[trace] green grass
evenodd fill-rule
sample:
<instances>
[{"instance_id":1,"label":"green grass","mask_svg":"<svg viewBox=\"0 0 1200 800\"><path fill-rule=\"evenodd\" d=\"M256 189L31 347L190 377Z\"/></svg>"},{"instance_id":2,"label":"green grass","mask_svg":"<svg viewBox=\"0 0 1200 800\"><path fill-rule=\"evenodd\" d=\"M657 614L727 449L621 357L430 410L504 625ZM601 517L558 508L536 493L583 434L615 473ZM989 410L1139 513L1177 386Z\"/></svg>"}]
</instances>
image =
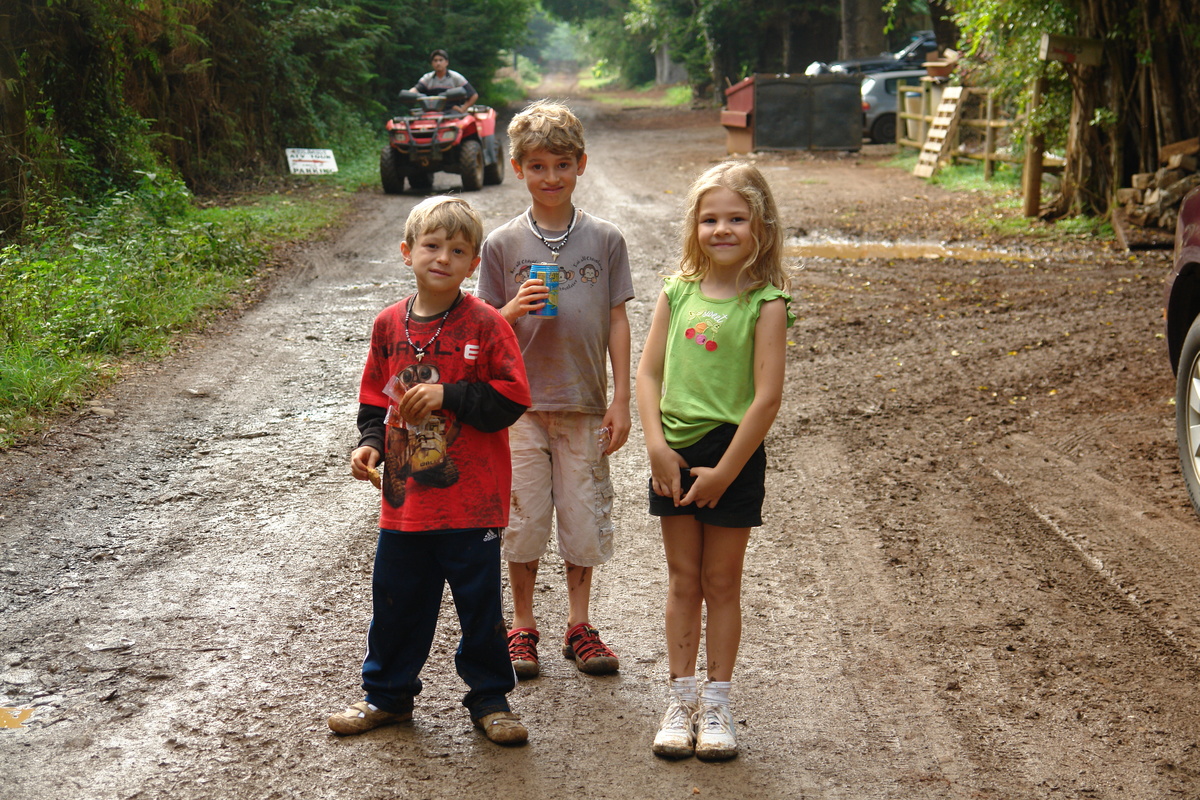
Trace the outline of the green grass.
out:
<instances>
[{"instance_id":1,"label":"green grass","mask_svg":"<svg viewBox=\"0 0 1200 800\"><path fill-rule=\"evenodd\" d=\"M665 105L670 106L680 106L690 104L693 96L691 87L687 85L675 85L667 88L666 99Z\"/></svg>"},{"instance_id":2,"label":"green grass","mask_svg":"<svg viewBox=\"0 0 1200 800\"><path fill-rule=\"evenodd\" d=\"M683 85L661 87L650 85L631 90L623 90L616 87L612 82L598 84L589 90L590 97L604 104L628 108L643 108L648 107L663 108L689 105L693 99L690 87ZM584 81L580 81L581 87Z\"/></svg>"},{"instance_id":3,"label":"green grass","mask_svg":"<svg viewBox=\"0 0 1200 800\"><path fill-rule=\"evenodd\" d=\"M485 103L498 108L519 106L527 97L529 88L538 85L542 79L542 75L537 65L527 57L518 55L517 60L517 70L510 67L500 70L496 77L487 88Z\"/></svg>"},{"instance_id":4,"label":"green grass","mask_svg":"<svg viewBox=\"0 0 1200 800\"><path fill-rule=\"evenodd\" d=\"M610 75L597 75L584 69L580 74L577 80L577 86L581 89L590 92L597 92L614 89L619 86L619 77Z\"/></svg>"},{"instance_id":5,"label":"green grass","mask_svg":"<svg viewBox=\"0 0 1200 800\"><path fill-rule=\"evenodd\" d=\"M973 192L995 195L996 199L989 211L977 215L977 220L986 233L1011 236L1020 235L1043 239L1088 238L1111 239L1114 235L1111 224L1102 218L1088 217L1069 217L1049 223L1023 216L1020 170L1014 164L995 164L993 176L990 180L983 178L983 163L973 161L969 163L956 163L943 166L928 180L930 184L940 186L952 192ZM918 158L916 151L906 149L888 161L887 166L910 172L915 168Z\"/></svg>"},{"instance_id":6,"label":"green grass","mask_svg":"<svg viewBox=\"0 0 1200 800\"><path fill-rule=\"evenodd\" d=\"M64 204L54 220L26 230L20 241L0 246L0 448L8 447L45 428L56 415L79 405L116 375L121 363L168 353L181 333L198 329L219 310L230 306L257 284L273 244L310 238L338 220L349 207L350 193L377 180L378 146L371 136L338 152L340 172L333 175L286 179L277 191L237 198L219 205L198 205L180 181L147 173L135 190L113 194L101 207L81 211Z\"/></svg>"}]
</instances>

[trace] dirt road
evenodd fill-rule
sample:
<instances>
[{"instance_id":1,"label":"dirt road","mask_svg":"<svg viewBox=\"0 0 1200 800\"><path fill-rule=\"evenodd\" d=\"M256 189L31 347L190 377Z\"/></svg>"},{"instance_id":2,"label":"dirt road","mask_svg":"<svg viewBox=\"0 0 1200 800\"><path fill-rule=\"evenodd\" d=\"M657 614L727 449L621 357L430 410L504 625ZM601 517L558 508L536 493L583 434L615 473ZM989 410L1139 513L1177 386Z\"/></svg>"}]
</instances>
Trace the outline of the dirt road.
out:
<instances>
[{"instance_id":1,"label":"dirt road","mask_svg":"<svg viewBox=\"0 0 1200 800\"><path fill-rule=\"evenodd\" d=\"M367 623L376 508L371 488L348 478L357 385L372 315L413 288L396 249L403 218L418 198L362 194L353 220L335 237L304 249L262 302L193 343L180 355L130 378L40 445L0 454L0 539L3 569L1 795L16 798L543 798L1151 798L1200 796L1200 529L1180 482L1172 444L1172 381L1159 333L1164 254L1129 257L1086 241L1067 246L973 240L968 219L984 198L949 194L882 164L884 148L856 155L772 155L759 158L798 241L786 402L771 436L767 523L752 536L745 587L745 635L734 691L743 754L732 763L662 762L649 753L667 675L660 621L665 575L656 527L643 508L645 469L639 430L616 459L619 555L598 573L593 619L623 659L619 675L590 679L555 657L511 698L532 731L527 748L501 750L469 727L451 660L457 636L452 613L445 613L413 723L342 740L327 733L323 718L355 697ZM690 178L725 153L713 113L588 113L590 159L577 203L623 227L630 244L638 298L629 305L636 343L643 339L661 270L668 268L679 204ZM814 258L802 244L841 237L976 245L962 257ZM491 229L525 206L524 186L513 179L470 196ZM562 634L566 589L553 561L543 570L538 601L545 638Z\"/></svg>"}]
</instances>

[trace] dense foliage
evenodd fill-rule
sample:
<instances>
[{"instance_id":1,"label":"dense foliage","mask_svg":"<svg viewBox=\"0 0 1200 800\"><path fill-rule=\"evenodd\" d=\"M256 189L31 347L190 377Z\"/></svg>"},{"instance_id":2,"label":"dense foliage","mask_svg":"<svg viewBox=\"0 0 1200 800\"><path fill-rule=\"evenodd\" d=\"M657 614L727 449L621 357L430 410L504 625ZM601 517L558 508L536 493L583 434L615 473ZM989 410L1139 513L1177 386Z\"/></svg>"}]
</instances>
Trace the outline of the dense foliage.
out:
<instances>
[{"instance_id":1,"label":"dense foliage","mask_svg":"<svg viewBox=\"0 0 1200 800\"><path fill-rule=\"evenodd\" d=\"M218 307L256 270L263 254L241 226L217 225L192 211L191 194L177 179L142 173L139 187L114 192L101 211L90 213L80 209L63 212L55 224L41 224L26 237L31 243L0 246L0 388L0 447L35 426L40 412L78 401L125 355L160 351L178 332L190 328L199 312Z\"/></svg>"},{"instance_id":2,"label":"dense foliage","mask_svg":"<svg viewBox=\"0 0 1200 800\"><path fill-rule=\"evenodd\" d=\"M429 69L428 52L438 46L451 51L452 66L470 77L484 97L502 51L521 39L534 0L168 0L11 0L0 18L0 229L10 237L30 220L41 220L64 196L89 201L136 186L138 171L173 171L195 190L282 169L285 146L327 147L379 126L379 119L393 107L395 95Z\"/></svg>"},{"instance_id":3,"label":"dense foliage","mask_svg":"<svg viewBox=\"0 0 1200 800\"><path fill-rule=\"evenodd\" d=\"M1107 213L1120 186L1125 186L1133 173L1157 170L1162 146L1200 134L1200 4L1195 0L930 0L766 0L754 3L718 0L542 0L548 12L589 27L595 38L611 42L609 53L622 63L627 74L640 74L634 62L665 46L673 59L685 65L696 94L721 101L723 87L754 72L797 73L811 61L865 53L839 53L851 38L865 41L862 28L886 9L895 46L920 27L933 26L942 47L953 46L967 54L959 73L971 86L992 88L1015 115L1031 123L1023 129L1043 134L1051 149L1066 155L1067 164L1060 197L1049 212L1054 216ZM1043 33L1083 37L1101 42L1104 58L1099 66L1041 62L1037 55ZM1039 75L1046 78L1046 92L1037 114L1026 114L1031 84Z\"/></svg>"},{"instance_id":4,"label":"dense foliage","mask_svg":"<svg viewBox=\"0 0 1200 800\"><path fill-rule=\"evenodd\" d=\"M1044 129L1050 142L1062 145L1068 159L1062 194L1051 213L1107 213L1116 191L1133 173L1157 170L1161 146L1200 134L1200 18L1195 0L1144 0L1135 4L1122 0L952 0L952 6L974 64L979 65L975 82L1000 88L1013 98L1024 98L1034 76L1047 75L1050 98L1035 123ZM1047 64L1035 58L1042 33L1088 37L1103 43L1101 65Z\"/></svg>"},{"instance_id":5,"label":"dense foliage","mask_svg":"<svg viewBox=\"0 0 1200 800\"><path fill-rule=\"evenodd\" d=\"M881 21L885 0L765 0L753 3L728 0L543 0L544 9L557 17L587 27L598 47L619 64L630 83L638 84L652 67L652 54L664 46L672 59L684 66L696 95L720 101L723 97L720 90L754 72L801 73L811 61L830 61L838 59L843 17L872 13ZM892 3L888 46L894 48L904 45L913 31L930 24L926 0L902 0ZM878 51L853 52L848 55L874 55ZM875 41L885 40L881 30Z\"/></svg>"}]
</instances>

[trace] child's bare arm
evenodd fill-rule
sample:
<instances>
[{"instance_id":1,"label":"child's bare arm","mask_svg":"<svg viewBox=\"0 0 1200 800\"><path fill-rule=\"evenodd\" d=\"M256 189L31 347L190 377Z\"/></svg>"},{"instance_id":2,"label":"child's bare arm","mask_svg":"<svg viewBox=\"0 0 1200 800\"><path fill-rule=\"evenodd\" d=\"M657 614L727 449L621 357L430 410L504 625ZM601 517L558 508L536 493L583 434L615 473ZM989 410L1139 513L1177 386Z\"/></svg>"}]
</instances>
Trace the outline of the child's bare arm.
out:
<instances>
[{"instance_id":1,"label":"child's bare arm","mask_svg":"<svg viewBox=\"0 0 1200 800\"><path fill-rule=\"evenodd\" d=\"M652 488L659 496L672 497L677 506L681 498L681 479L680 468L688 466L666 442L661 421L661 403L667 331L669 326L670 308L665 294L660 294L654 312L650 329L639 364L635 386L640 418L651 467Z\"/></svg>"},{"instance_id":2,"label":"child's bare arm","mask_svg":"<svg viewBox=\"0 0 1200 800\"><path fill-rule=\"evenodd\" d=\"M606 454L613 454L626 442L631 428L630 405L631 333L625 302L610 308L609 353L613 377L613 399L606 412L603 425L609 429L611 438Z\"/></svg>"}]
</instances>

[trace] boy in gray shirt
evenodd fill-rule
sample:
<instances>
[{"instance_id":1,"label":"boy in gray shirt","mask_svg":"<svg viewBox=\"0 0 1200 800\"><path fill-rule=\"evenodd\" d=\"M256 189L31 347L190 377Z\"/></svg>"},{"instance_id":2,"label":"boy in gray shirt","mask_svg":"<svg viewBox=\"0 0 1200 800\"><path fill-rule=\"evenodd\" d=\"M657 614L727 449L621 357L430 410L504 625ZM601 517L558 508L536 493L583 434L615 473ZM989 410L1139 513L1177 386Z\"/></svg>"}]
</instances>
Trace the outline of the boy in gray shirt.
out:
<instances>
[{"instance_id":1,"label":"boy in gray shirt","mask_svg":"<svg viewBox=\"0 0 1200 800\"><path fill-rule=\"evenodd\" d=\"M634 296L625 239L615 225L574 207L571 195L587 164L582 123L565 105L541 100L515 116L508 129L512 167L531 195L531 208L491 233L483 245L477 292L514 326L525 362L534 404L510 430L514 480L509 525L502 540L514 605L508 648L518 678L535 678L540 672L536 647L540 638L532 605L538 565L555 528L559 554L565 562L568 591L568 618L562 653L586 674L608 674L618 670L618 658L601 640L588 615L593 568L610 560L613 550L612 491L607 457L625 444L630 428L630 330L625 304ZM559 269L557 317L540 318L529 313L543 308L550 293L541 280L528 278L531 264L556 263ZM608 401L608 364L613 376L613 400Z\"/></svg>"}]
</instances>

